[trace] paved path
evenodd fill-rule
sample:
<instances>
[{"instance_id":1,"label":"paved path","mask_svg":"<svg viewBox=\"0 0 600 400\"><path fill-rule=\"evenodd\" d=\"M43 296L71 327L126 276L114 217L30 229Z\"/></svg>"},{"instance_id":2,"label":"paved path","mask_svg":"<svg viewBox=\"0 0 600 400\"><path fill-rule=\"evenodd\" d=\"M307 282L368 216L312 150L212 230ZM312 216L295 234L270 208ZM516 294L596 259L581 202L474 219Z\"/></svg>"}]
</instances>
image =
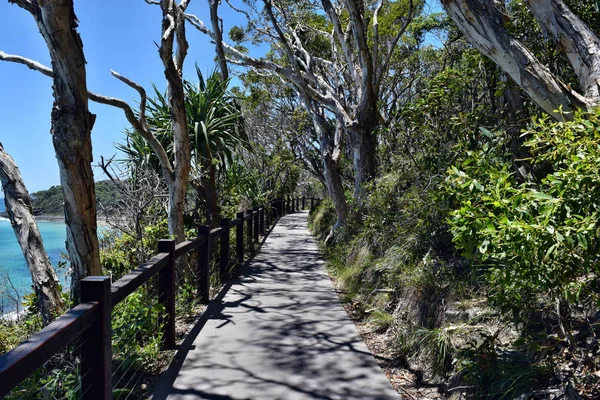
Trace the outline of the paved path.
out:
<instances>
[{"instance_id":1,"label":"paved path","mask_svg":"<svg viewBox=\"0 0 600 400\"><path fill-rule=\"evenodd\" d=\"M154 399L167 397L171 399L362 399L396 399L400 397L394 390L370 353L341 305L326 273L315 242L307 230L307 212L301 212L283 217L265 241L261 251L249 265L241 279L234 282L221 302L213 303L208 320L190 347L175 381L159 383Z\"/></svg>"}]
</instances>

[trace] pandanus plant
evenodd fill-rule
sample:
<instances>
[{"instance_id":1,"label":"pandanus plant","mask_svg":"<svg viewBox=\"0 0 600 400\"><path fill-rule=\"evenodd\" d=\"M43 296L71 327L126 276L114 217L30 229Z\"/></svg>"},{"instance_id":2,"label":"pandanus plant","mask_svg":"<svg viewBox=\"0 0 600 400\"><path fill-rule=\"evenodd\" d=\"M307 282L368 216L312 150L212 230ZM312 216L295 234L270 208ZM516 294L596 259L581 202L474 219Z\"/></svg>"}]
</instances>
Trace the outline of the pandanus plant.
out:
<instances>
[{"instance_id":1,"label":"pandanus plant","mask_svg":"<svg viewBox=\"0 0 600 400\"><path fill-rule=\"evenodd\" d=\"M192 159L195 166L191 181L194 185L200 198L205 198L207 211L206 215L207 223L213 226L219 225L220 213L217 192L217 172L219 167L225 167L233 164L233 156L245 149L250 151L250 143L245 131L240 107L236 104L234 96L226 90L230 80L222 81L218 71L213 71L206 82L197 66L198 86L193 85L189 82L183 82L186 93L186 110L188 117L188 124L192 133L191 141L193 150Z\"/></svg>"},{"instance_id":2,"label":"pandanus plant","mask_svg":"<svg viewBox=\"0 0 600 400\"><path fill-rule=\"evenodd\" d=\"M222 81L219 74L214 70L205 81L200 69L196 66L198 82L194 84L184 80L185 102L192 155L192 169L190 181L200 198L204 199L206 207L206 223L215 227L220 221L218 198L217 174L220 168L233 164L234 155L251 149L249 139L245 132L241 110L235 102L235 98L227 89L230 80ZM169 157L173 157L173 137L167 97L154 86L155 95L153 99L149 99L146 111L148 125L166 150ZM150 168L161 173L158 159L141 135L134 131L126 131L127 139L126 144L118 144L117 148L125 155L124 162L133 170L140 167Z\"/></svg>"}]
</instances>

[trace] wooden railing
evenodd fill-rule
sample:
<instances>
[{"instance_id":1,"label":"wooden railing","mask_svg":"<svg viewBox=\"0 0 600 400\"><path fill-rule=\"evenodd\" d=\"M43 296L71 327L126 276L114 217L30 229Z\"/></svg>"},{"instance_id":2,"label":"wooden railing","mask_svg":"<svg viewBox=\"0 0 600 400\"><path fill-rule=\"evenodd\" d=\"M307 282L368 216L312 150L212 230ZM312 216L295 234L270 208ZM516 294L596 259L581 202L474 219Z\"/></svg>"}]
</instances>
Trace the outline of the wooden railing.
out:
<instances>
[{"instance_id":1,"label":"wooden railing","mask_svg":"<svg viewBox=\"0 0 600 400\"><path fill-rule=\"evenodd\" d=\"M244 236L253 257L260 234L265 235L266 228L275 224L280 216L305 208L307 198L290 198L271 201L267 208L259 207L237 214L234 220L222 219L221 226L213 229L207 226L200 227L197 237L178 244L173 240L159 240L158 254L112 284L109 277L99 276L88 277L81 280L81 303L71 309L17 347L0 357L0 398L6 395L45 363L68 346L79 340L81 391L83 399L112 399L111 375L112 371L111 310L119 303L154 276L158 274L158 299L165 309L161 324L164 349L174 349L176 345L175 328L175 267L177 258L192 251L197 250L196 272L199 276L197 292L202 304L209 304L211 253L220 239L219 275L222 283L226 278L227 269L230 259L230 230L236 228L235 241L236 263L244 263ZM311 210L319 199L310 198ZM244 234L244 223L246 223L246 234Z\"/></svg>"}]
</instances>

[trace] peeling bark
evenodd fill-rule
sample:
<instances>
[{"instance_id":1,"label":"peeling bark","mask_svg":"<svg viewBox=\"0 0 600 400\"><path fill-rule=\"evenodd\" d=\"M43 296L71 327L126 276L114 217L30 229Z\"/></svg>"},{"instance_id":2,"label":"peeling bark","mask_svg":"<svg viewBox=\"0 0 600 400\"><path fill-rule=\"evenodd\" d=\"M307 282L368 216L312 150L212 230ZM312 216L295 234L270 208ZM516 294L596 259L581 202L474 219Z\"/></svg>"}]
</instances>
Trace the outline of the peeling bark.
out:
<instances>
[{"instance_id":1,"label":"peeling bark","mask_svg":"<svg viewBox=\"0 0 600 400\"><path fill-rule=\"evenodd\" d=\"M15 1L18 5L28 10L33 16L49 50L52 62L53 78L54 102L51 118L51 130L56 156L58 161L62 187L65 200L65 219L67 227L67 245L72 271L71 289L73 298L77 300L79 292L79 279L89 275L101 275L101 269L96 228L96 202L93 175L91 167L92 157L91 131L96 117L88 111L88 97L86 79L85 61L82 42L77 31L77 23L72 0L58 0L54 1L34 2Z\"/></svg>"},{"instance_id":2,"label":"peeling bark","mask_svg":"<svg viewBox=\"0 0 600 400\"><path fill-rule=\"evenodd\" d=\"M61 314L64 306L62 301L59 281L47 255L34 217L29 194L16 164L0 143L0 179L4 193L4 198L6 209L18 242L25 257L32 279L33 287L37 297L38 305L44 325L50 323L54 317Z\"/></svg>"},{"instance_id":3,"label":"peeling bark","mask_svg":"<svg viewBox=\"0 0 600 400\"><path fill-rule=\"evenodd\" d=\"M526 0L525 2L544 31L564 52L578 77L585 96L596 104L600 103L600 40L597 35L560 0Z\"/></svg>"},{"instance_id":4,"label":"peeling bark","mask_svg":"<svg viewBox=\"0 0 600 400\"><path fill-rule=\"evenodd\" d=\"M364 200L364 190L363 185L374 178L376 168L375 161L376 139L372 131L376 124L370 116L364 121L356 122L351 125L346 127L350 144L353 163L353 168L355 173L354 192L354 196L359 204Z\"/></svg>"},{"instance_id":5,"label":"peeling bark","mask_svg":"<svg viewBox=\"0 0 600 400\"><path fill-rule=\"evenodd\" d=\"M443 3L449 15L459 28L476 48L493 61L513 79L536 104L550 115L559 120L573 118L570 114L565 115L557 111L570 112L580 108L586 110L593 108L594 102L570 89L556 78L547 67L540 62L522 43L507 32L503 25L505 16L494 2L487 0L444 0Z\"/></svg>"}]
</instances>

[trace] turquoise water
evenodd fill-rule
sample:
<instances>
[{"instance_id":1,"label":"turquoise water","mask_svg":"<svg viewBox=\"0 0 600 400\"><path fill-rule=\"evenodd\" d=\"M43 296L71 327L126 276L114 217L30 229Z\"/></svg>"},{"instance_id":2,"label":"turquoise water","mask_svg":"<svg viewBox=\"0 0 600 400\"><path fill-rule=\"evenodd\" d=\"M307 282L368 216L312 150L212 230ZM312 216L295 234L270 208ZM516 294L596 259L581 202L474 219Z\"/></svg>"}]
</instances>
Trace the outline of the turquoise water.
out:
<instances>
[{"instance_id":1,"label":"turquoise water","mask_svg":"<svg viewBox=\"0 0 600 400\"><path fill-rule=\"evenodd\" d=\"M31 292L31 277L24 257L19 246L9 220L4 218L0 218L0 307L4 306L4 312L9 311L15 307L11 306L7 289L13 296L16 289L20 297ZM61 259L61 252L65 252L66 229L64 223L38 221L38 226L44 242L44 246L49 256L51 263L56 267ZM6 281L5 275L9 277L14 289L10 288ZM0 202L0 211L4 211L4 203L2 199ZM61 280L64 280L64 276L60 276Z\"/></svg>"}]
</instances>

